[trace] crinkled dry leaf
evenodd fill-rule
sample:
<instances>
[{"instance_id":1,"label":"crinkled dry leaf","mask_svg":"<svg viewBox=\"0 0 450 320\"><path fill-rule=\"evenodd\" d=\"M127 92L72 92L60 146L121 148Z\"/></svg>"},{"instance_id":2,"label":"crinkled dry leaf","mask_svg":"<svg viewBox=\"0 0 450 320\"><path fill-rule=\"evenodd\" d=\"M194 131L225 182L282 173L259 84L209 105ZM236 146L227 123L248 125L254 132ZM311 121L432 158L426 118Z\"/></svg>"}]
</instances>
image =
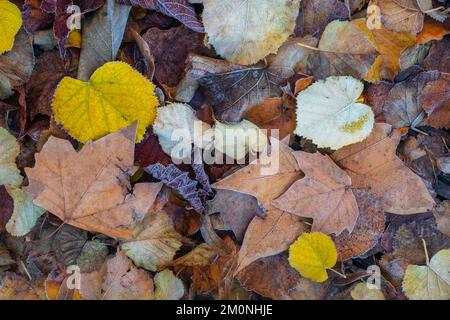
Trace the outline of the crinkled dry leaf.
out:
<instances>
[{"instance_id":1,"label":"crinkled dry leaf","mask_svg":"<svg viewBox=\"0 0 450 320\"><path fill-rule=\"evenodd\" d=\"M296 19L299 12L300 0L263 0L259 1L243 0L230 0L226 1L216 0L204 0L203 22L210 42L221 56L234 63L245 65L253 64L264 58L271 53L275 53L282 44L294 30Z\"/></svg>"},{"instance_id":2,"label":"crinkled dry leaf","mask_svg":"<svg viewBox=\"0 0 450 320\"><path fill-rule=\"evenodd\" d=\"M345 147L335 152L332 156L333 160L350 175L354 187L358 188L369 189L382 199L383 209L388 212L399 214L410 214L424 212L430 209L434 206L434 200L430 195L423 181L408 168L403 163L396 155L396 149L401 137L399 130L392 130L391 126L387 124L377 123L371 135L365 141Z\"/></svg>"},{"instance_id":3,"label":"crinkled dry leaf","mask_svg":"<svg viewBox=\"0 0 450 320\"><path fill-rule=\"evenodd\" d=\"M402 286L407 297L411 300L450 300L450 250L444 249L434 255L426 266L409 265L405 273Z\"/></svg>"},{"instance_id":4,"label":"crinkled dry leaf","mask_svg":"<svg viewBox=\"0 0 450 320\"><path fill-rule=\"evenodd\" d=\"M364 88L363 83L351 77L330 77L323 81L317 82L301 92L297 98L297 127L295 133L300 136L311 139L316 144L320 147L328 147L334 149L338 149L344 146L358 142L363 140L369 136L372 130L374 121L374 114L370 107L357 101L361 94Z\"/></svg>"},{"instance_id":5,"label":"crinkled dry leaf","mask_svg":"<svg viewBox=\"0 0 450 320\"><path fill-rule=\"evenodd\" d=\"M273 205L282 210L303 217L313 218L312 231L318 231L327 234L335 233L337 235L341 234L345 229L351 234L356 223L359 213L358 206L354 195L351 189L351 180L348 174L337 166L328 156L318 153L312 154L296 150L293 154L300 168L304 172L305 177L293 183L286 192L272 202Z\"/></svg>"},{"instance_id":6,"label":"crinkled dry leaf","mask_svg":"<svg viewBox=\"0 0 450 320\"><path fill-rule=\"evenodd\" d=\"M108 62L94 72L87 83L70 77L65 77L59 84L53 100L53 110L57 122L62 124L64 128L71 136L84 143L90 140L94 140L128 126L138 120L137 133L137 142L142 139L148 125L152 123L156 116L156 108L159 102L154 93L155 88L153 84L126 63L118 62Z\"/></svg>"},{"instance_id":7,"label":"crinkled dry leaf","mask_svg":"<svg viewBox=\"0 0 450 320\"><path fill-rule=\"evenodd\" d=\"M156 271L171 263L176 253L182 244L180 235L175 231L172 221L165 212L161 211L156 213L151 214L143 221L135 227L135 235L132 240L126 242L121 245L122 249L127 256L132 259L136 266L144 268L152 271Z\"/></svg>"},{"instance_id":8,"label":"crinkled dry leaf","mask_svg":"<svg viewBox=\"0 0 450 320\"><path fill-rule=\"evenodd\" d=\"M25 188L27 193L33 198L33 202L57 216L66 223L85 230L103 233L112 237L129 237L132 232L122 227L133 223L137 220L142 220L154 201L161 187L160 183L144 183L136 184L132 190L129 183L129 177L135 172L134 161L134 152L136 124L96 141L87 143L79 153L75 151L69 141L50 137L40 153L36 155L36 164L34 168L25 168L29 181L29 186Z\"/></svg>"},{"instance_id":9,"label":"crinkled dry leaf","mask_svg":"<svg viewBox=\"0 0 450 320\"><path fill-rule=\"evenodd\" d=\"M416 34L420 32L423 27L424 15L423 11L431 9L431 0L381 0L379 1L375 1L379 7L381 12L381 22L386 28L395 32Z\"/></svg>"}]
</instances>

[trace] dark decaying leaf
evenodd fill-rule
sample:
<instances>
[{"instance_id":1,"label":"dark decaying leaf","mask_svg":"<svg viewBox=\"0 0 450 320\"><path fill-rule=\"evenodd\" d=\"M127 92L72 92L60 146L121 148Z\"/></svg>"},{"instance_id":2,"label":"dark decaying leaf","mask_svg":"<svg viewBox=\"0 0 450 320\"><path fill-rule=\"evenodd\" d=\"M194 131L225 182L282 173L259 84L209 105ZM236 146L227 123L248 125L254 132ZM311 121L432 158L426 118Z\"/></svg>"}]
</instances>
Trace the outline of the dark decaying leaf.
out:
<instances>
[{"instance_id":1,"label":"dark decaying leaf","mask_svg":"<svg viewBox=\"0 0 450 320\"><path fill-rule=\"evenodd\" d=\"M145 171L150 174L155 178L161 180L164 184L173 189L177 191L181 196L188 201L197 212L204 212L204 207L202 201L199 196L199 192L197 189L197 182L189 178L188 172L184 172L177 168L175 165L171 164L167 166L160 164L156 164L146 167Z\"/></svg>"},{"instance_id":2,"label":"dark decaying leaf","mask_svg":"<svg viewBox=\"0 0 450 320\"><path fill-rule=\"evenodd\" d=\"M207 202L206 207L206 211L208 215L211 215L211 220L215 229L222 230L232 230L238 241L242 242L248 226L252 219L256 216L263 218L265 214L258 203L258 200L254 197L250 195L229 190L222 190L218 189L213 199Z\"/></svg>"},{"instance_id":3,"label":"dark decaying leaf","mask_svg":"<svg viewBox=\"0 0 450 320\"><path fill-rule=\"evenodd\" d=\"M434 127L445 128L450 128L450 75L446 74L442 74L440 78L433 81L428 82L421 92L419 94L419 103L423 109L424 109L428 116L426 123Z\"/></svg>"},{"instance_id":4,"label":"dark decaying leaf","mask_svg":"<svg viewBox=\"0 0 450 320\"><path fill-rule=\"evenodd\" d=\"M250 67L223 73L211 74L199 79L200 86L209 102L213 107L215 116L219 121L226 122L237 122L241 121L244 114L254 106L268 98L280 96L282 92L280 85L293 75L292 70L285 70L276 68L264 67Z\"/></svg>"},{"instance_id":5,"label":"dark decaying leaf","mask_svg":"<svg viewBox=\"0 0 450 320\"><path fill-rule=\"evenodd\" d=\"M303 37L309 35L319 38L327 25L330 22L337 19L346 20L350 17L348 9L344 3L338 0L324 0L320 1L310 0L302 0L300 10L297 20L296 27L294 32L296 36Z\"/></svg>"},{"instance_id":6,"label":"dark decaying leaf","mask_svg":"<svg viewBox=\"0 0 450 320\"><path fill-rule=\"evenodd\" d=\"M64 225L57 233L52 243L53 250L55 251L56 257L59 261L67 266L75 265L80 254L87 240L87 232L68 225Z\"/></svg>"},{"instance_id":7,"label":"dark decaying leaf","mask_svg":"<svg viewBox=\"0 0 450 320\"><path fill-rule=\"evenodd\" d=\"M423 65L425 69L430 71L435 70L442 71L440 72L450 73L450 65L449 61L450 53L450 37L445 37L442 41L436 42L432 45L427 57L425 59Z\"/></svg>"},{"instance_id":8,"label":"dark decaying leaf","mask_svg":"<svg viewBox=\"0 0 450 320\"><path fill-rule=\"evenodd\" d=\"M38 114L44 114L50 117L52 114L52 101L55 89L62 78L66 76L75 77L77 68L76 61L76 57L71 55L67 55L65 60L60 59L59 54L55 51L44 52L37 60L36 64L30 79L26 86L27 90L27 97L26 95L27 106L31 120Z\"/></svg>"},{"instance_id":9,"label":"dark decaying leaf","mask_svg":"<svg viewBox=\"0 0 450 320\"><path fill-rule=\"evenodd\" d=\"M155 28L149 29L142 37L148 45L155 60L155 77L160 83L171 87L177 86L183 75L186 66L185 62L189 53L194 53L205 54L207 50L203 47L203 34L197 33L182 25L178 27L165 30Z\"/></svg>"},{"instance_id":10,"label":"dark decaying leaf","mask_svg":"<svg viewBox=\"0 0 450 320\"><path fill-rule=\"evenodd\" d=\"M195 11L194 7L190 4L188 0L118 0L119 3L127 4L140 7L145 9L156 10L164 14L172 17L178 20L185 25L194 31L199 32L204 32L204 28Z\"/></svg>"},{"instance_id":11,"label":"dark decaying leaf","mask_svg":"<svg viewBox=\"0 0 450 320\"><path fill-rule=\"evenodd\" d=\"M193 172L194 170L196 180L200 183L204 191L205 191L210 194L214 193L213 192L210 183L209 178L205 171L205 168L203 163L193 163L192 166ZM193 153L202 153L201 149L195 148L194 147Z\"/></svg>"},{"instance_id":12,"label":"dark decaying leaf","mask_svg":"<svg viewBox=\"0 0 450 320\"><path fill-rule=\"evenodd\" d=\"M113 0L107 0L106 4L98 11L88 18L84 19L82 34L82 47L79 64L78 75L78 80L87 81L95 70L107 62L116 60L117 53L122 41L131 6L121 4L117 3Z\"/></svg>"},{"instance_id":13,"label":"dark decaying leaf","mask_svg":"<svg viewBox=\"0 0 450 320\"><path fill-rule=\"evenodd\" d=\"M26 31L30 33L47 28L51 26L53 21L52 15L40 9L41 1L39 0L24 0L24 10L22 11L22 15L23 25Z\"/></svg>"},{"instance_id":14,"label":"dark decaying leaf","mask_svg":"<svg viewBox=\"0 0 450 320\"><path fill-rule=\"evenodd\" d=\"M12 50L0 56L0 99L5 99L11 96L13 93L12 89L25 83L30 77L35 63L34 53L31 39L24 30L20 30L16 36L14 45Z\"/></svg>"},{"instance_id":15,"label":"dark decaying leaf","mask_svg":"<svg viewBox=\"0 0 450 320\"><path fill-rule=\"evenodd\" d=\"M11 217L13 212L13 205L14 205L12 197L10 196L5 187L6 186L0 185L0 233L4 230L6 225Z\"/></svg>"},{"instance_id":16,"label":"dark decaying leaf","mask_svg":"<svg viewBox=\"0 0 450 320\"><path fill-rule=\"evenodd\" d=\"M390 91L384 105L383 115L387 123L391 124L394 128L399 128L413 126L417 126L421 123L425 115L419 103L419 96L423 89L429 81L437 80L440 72L434 71L429 72L422 72L413 78L396 84Z\"/></svg>"}]
</instances>

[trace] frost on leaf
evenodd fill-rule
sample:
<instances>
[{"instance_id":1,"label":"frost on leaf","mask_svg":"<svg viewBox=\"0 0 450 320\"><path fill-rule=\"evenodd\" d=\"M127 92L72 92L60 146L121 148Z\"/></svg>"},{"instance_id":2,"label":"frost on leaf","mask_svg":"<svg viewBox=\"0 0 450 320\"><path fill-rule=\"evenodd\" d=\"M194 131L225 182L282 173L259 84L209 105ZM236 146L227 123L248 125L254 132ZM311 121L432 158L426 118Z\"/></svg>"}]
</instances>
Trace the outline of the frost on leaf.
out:
<instances>
[{"instance_id":1,"label":"frost on leaf","mask_svg":"<svg viewBox=\"0 0 450 320\"><path fill-rule=\"evenodd\" d=\"M300 0L230 0L226 1L218 0L205 0L204 5L203 20L206 32L209 37L209 41L220 55L229 61L237 64L248 65L253 64L264 58L271 53L276 53L278 49L293 31L295 27L295 23L299 12Z\"/></svg>"},{"instance_id":2,"label":"frost on leaf","mask_svg":"<svg viewBox=\"0 0 450 320\"><path fill-rule=\"evenodd\" d=\"M364 140L371 133L374 123L374 114L370 107L357 101L361 94L364 88L363 83L351 77L330 77L323 81L319 81L300 93L297 98L297 127L295 133L300 136L310 139L320 147L335 149Z\"/></svg>"}]
</instances>

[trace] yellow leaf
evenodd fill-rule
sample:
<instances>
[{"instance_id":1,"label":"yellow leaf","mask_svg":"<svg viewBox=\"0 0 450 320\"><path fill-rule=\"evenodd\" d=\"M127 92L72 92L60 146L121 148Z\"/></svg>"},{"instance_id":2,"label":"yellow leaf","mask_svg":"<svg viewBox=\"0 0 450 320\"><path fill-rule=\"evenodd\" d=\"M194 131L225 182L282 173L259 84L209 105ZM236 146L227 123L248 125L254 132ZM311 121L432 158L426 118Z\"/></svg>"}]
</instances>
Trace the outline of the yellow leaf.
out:
<instances>
[{"instance_id":1,"label":"yellow leaf","mask_svg":"<svg viewBox=\"0 0 450 320\"><path fill-rule=\"evenodd\" d=\"M376 59L365 79L370 82L376 83L384 79L393 80L400 70L400 53L406 48L415 45L416 41L415 36L411 34L398 33L383 29L368 30L366 23L366 19L357 19L350 22L356 25L359 30L366 35L369 40L380 54Z\"/></svg>"},{"instance_id":2,"label":"yellow leaf","mask_svg":"<svg viewBox=\"0 0 450 320\"><path fill-rule=\"evenodd\" d=\"M69 34L66 44L66 47L72 47L81 48L81 34L80 30L72 30Z\"/></svg>"},{"instance_id":3,"label":"yellow leaf","mask_svg":"<svg viewBox=\"0 0 450 320\"><path fill-rule=\"evenodd\" d=\"M323 282L328 279L327 271L326 270L331 268L337 263L337 253L336 248L331 238L324 234L318 232L316 233L304 233L290 246L289 253L289 262L292 267L299 271L302 276L317 282Z\"/></svg>"},{"instance_id":4,"label":"yellow leaf","mask_svg":"<svg viewBox=\"0 0 450 320\"><path fill-rule=\"evenodd\" d=\"M365 283L358 283L353 289L350 294L351 294L351 297L355 300L385 300L385 298L381 290L377 288L369 288L367 284Z\"/></svg>"},{"instance_id":5,"label":"yellow leaf","mask_svg":"<svg viewBox=\"0 0 450 320\"><path fill-rule=\"evenodd\" d=\"M67 76L61 81L55 93L53 101L53 111L57 122L62 124L65 130L76 139L84 143L90 140L94 140L128 126L138 120L137 135L137 143L141 140L148 125L152 124L155 118L158 101L154 93L155 86L143 76L126 63L120 62L108 62L94 72L87 83Z\"/></svg>"},{"instance_id":6,"label":"yellow leaf","mask_svg":"<svg viewBox=\"0 0 450 320\"><path fill-rule=\"evenodd\" d=\"M437 252L425 266L409 265L405 272L402 285L403 291L410 300L450 300L450 249L444 249Z\"/></svg>"},{"instance_id":7,"label":"yellow leaf","mask_svg":"<svg viewBox=\"0 0 450 320\"><path fill-rule=\"evenodd\" d=\"M0 42L0 54L1 54L12 49L14 43L14 39L19 30L22 25L22 20L20 11L16 5L6 0L0 0L0 35L1 33Z\"/></svg>"}]
</instances>

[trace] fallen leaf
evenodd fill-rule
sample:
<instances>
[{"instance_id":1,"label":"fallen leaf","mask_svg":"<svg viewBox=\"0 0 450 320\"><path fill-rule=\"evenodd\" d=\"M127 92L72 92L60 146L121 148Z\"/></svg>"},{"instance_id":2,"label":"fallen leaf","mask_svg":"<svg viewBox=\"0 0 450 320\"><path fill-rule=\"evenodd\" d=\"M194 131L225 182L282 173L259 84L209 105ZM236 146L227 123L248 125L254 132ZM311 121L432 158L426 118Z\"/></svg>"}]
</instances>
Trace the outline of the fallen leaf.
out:
<instances>
[{"instance_id":1,"label":"fallen leaf","mask_svg":"<svg viewBox=\"0 0 450 320\"><path fill-rule=\"evenodd\" d=\"M51 27L53 20L53 16L40 9L41 0L25 0L24 2L22 14L23 25L26 31L30 33L33 33L39 30L42 30L46 28Z\"/></svg>"},{"instance_id":2,"label":"fallen leaf","mask_svg":"<svg viewBox=\"0 0 450 320\"><path fill-rule=\"evenodd\" d=\"M353 192L357 202L359 210L359 215L354 228L351 233L345 230L340 235L335 238L335 243L340 261L344 261L356 257L362 256L374 247L375 247L381 237L385 227L385 222L384 213L380 200L376 195L369 191L354 189Z\"/></svg>"},{"instance_id":3,"label":"fallen leaf","mask_svg":"<svg viewBox=\"0 0 450 320\"><path fill-rule=\"evenodd\" d=\"M36 164L34 168L25 168L29 181L29 186L24 189L33 198L33 202L57 216L66 223L85 230L103 233L112 237L129 237L131 232L122 226L131 224L138 220L142 220L154 201L161 187L158 183L146 183L136 184L131 192L128 180L136 169L133 164L136 124L96 141L87 143L80 152L76 152L68 141L50 137L40 153L36 155Z\"/></svg>"},{"instance_id":4,"label":"fallen leaf","mask_svg":"<svg viewBox=\"0 0 450 320\"><path fill-rule=\"evenodd\" d=\"M423 27L424 15L423 11L426 10L431 9L431 1L415 0L384 0L380 1L373 1L380 8L381 14L381 21L384 27L395 32L416 34L420 32ZM430 7L422 7L422 5L429 2Z\"/></svg>"},{"instance_id":5,"label":"fallen leaf","mask_svg":"<svg viewBox=\"0 0 450 320\"><path fill-rule=\"evenodd\" d=\"M365 95L364 93L365 99L365 103L371 107L375 115L376 120L381 119L384 106L389 92L392 88L395 85L389 82L382 81L376 84L369 84L366 88Z\"/></svg>"},{"instance_id":6,"label":"fallen leaf","mask_svg":"<svg viewBox=\"0 0 450 320\"><path fill-rule=\"evenodd\" d=\"M437 224L440 232L444 234L449 237L450 237L450 201L446 200L441 203L433 212Z\"/></svg>"},{"instance_id":7,"label":"fallen leaf","mask_svg":"<svg viewBox=\"0 0 450 320\"><path fill-rule=\"evenodd\" d=\"M229 190L221 190L217 190L214 198L206 203L206 211L211 217L212 223L214 228L220 230L232 230L238 241L242 242L248 226L251 221L255 216L264 217L264 212L259 205L256 198L247 194L237 192Z\"/></svg>"},{"instance_id":8,"label":"fallen leaf","mask_svg":"<svg viewBox=\"0 0 450 320\"><path fill-rule=\"evenodd\" d=\"M426 124L439 128L450 128L450 77L443 74L437 79L429 81L418 93L418 102L428 115L426 122Z\"/></svg>"},{"instance_id":9,"label":"fallen leaf","mask_svg":"<svg viewBox=\"0 0 450 320\"><path fill-rule=\"evenodd\" d=\"M266 147L268 142L266 134L261 131L256 125L247 120L243 120L236 124L226 124L216 121L214 129L214 144L215 150L229 157L238 161L244 159L248 153L255 155L256 154L263 151Z\"/></svg>"},{"instance_id":10,"label":"fallen leaf","mask_svg":"<svg viewBox=\"0 0 450 320\"><path fill-rule=\"evenodd\" d=\"M351 292L351 295L354 300L385 300L385 298L381 290L377 288L369 288L367 284L365 283L359 283L355 286L354 286Z\"/></svg>"},{"instance_id":11,"label":"fallen leaf","mask_svg":"<svg viewBox=\"0 0 450 320\"><path fill-rule=\"evenodd\" d=\"M4 185L21 186L23 178L20 173L16 165L16 159L19 154L20 150L20 146L16 141L15 137L10 134L7 130L0 126L0 185Z\"/></svg>"},{"instance_id":12,"label":"fallen leaf","mask_svg":"<svg viewBox=\"0 0 450 320\"><path fill-rule=\"evenodd\" d=\"M186 65L185 62L189 54L197 53L206 55L207 51L203 46L203 41L204 35L195 32L183 26L164 30L156 28L149 29L143 36L144 41L148 44L150 50L155 60L155 78L161 83L171 87L177 86L183 76Z\"/></svg>"},{"instance_id":13,"label":"fallen leaf","mask_svg":"<svg viewBox=\"0 0 450 320\"><path fill-rule=\"evenodd\" d=\"M287 253L280 254L260 259L249 265L239 273L237 277L244 287L257 293L262 296L276 300L290 300L289 292L298 282L301 278L298 272L289 265Z\"/></svg>"},{"instance_id":14,"label":"fallen leaf","mask_svg":"<svg viewBox=\"0 0 450 320\"><path fill-rule=\"evenodd\" d=\"M191 3L187 0L119 0L119 3L124 3L129 4L143 8L152 10L156 10L166 15L174 18L178 20L185 25L194 31L199 32L204 32L204 30L201 22L197 16L194 8Z\"/></svg>"},{"instance_id":15,"label":"fallen leaf","mask_svg":"<svg viewBox=\"0 0 450 320\"><path fill-rule=\"evenodd\" d=\"M324 81L320 81L315 83L300 93L297 98L297 127L295 133L300 136L311 139L316 144L320 147L328 147L334 149L338 149L350 144L361 141L368 137L372 131L374 120L374 115L370 107L357 101L361 94L364 88L363 83L351 77L329 77Z\"/></svg>"},{"instance_id":16,"label":"fallen leaf","mask_svg":"<svg viewBox=\"0 0 450 320\"><path fill-rule=\"evenodd\" d=\"M218 254L218 250L211 245L207 243L202 243L185 255L175 260L173 264L176 266L181 265L179 266L194 267L204 267L210 265L214 261Z\"/></svg>"},{"instance_id":17,"label":"fallen leaf","mask_svg":"<svg viewBox=\"0 0 450 320\"><path fill-rule=\"evenodd\" d=\"M337 263L337 254L335 246L331 238L322 233L316 232L314 233L304 233L289 247L289 263L294 268L304 277L312 280L316 282L323 282L328 279L327 271L326 270L331 268Z\"/></svg>"},{"instance_id":18,"label":"fallen leaf","mask_svg":"<svg viewBox=\"0 0 450 320\"><path fill-rule=\"evenodd\" d=\"M275 67L256 67L243 68L231 67L232 71L219 73L210 73L198 79L202 91L212 106L217 120L224 122L239 122L245 114L249 110L256 105L271 97L281 96L282 92L280 85L292 75L293 71L288 69Z\"/></svg>"},{"instance_id":19,"label":"fallen leaf","mask_svg":"<svg viewBox=\"0 0 450 320\"><path fill-rule=\"evenodd\" d=\"M218 0L204 0L203 21L208 38L209 43L211 43L219 54L230 62L245 65L250 65L255 63L272 53L276 53L277 50L294 30L295 26L295 21L298 15L300 6L300 1L296 0L280 0L257 2L234 0L230 0L225 2Z\"/></svg>"},{"instance_id":20,"label":"fallen leaf","mask_svg":"<svg viewBox=\"0 0 450 320\"><path fill-rule=\"evenodd\" d=\"M0 28L2 31L2 37L0 41L0 54L13 49L14 39L19 30L22 25L21 13L18 7L14 4L7 0L2 0L0 3Z\"/></svg>"},{"instance_id":21,"label":"fallen leaf","mask_svg":"<svg viewBox=\"0 0 450 320\"><path fill-rule=\"evenodd\" d=\"M4 185L0 185L0 234L4 230L7 223L10 219L13 212L14 203L12 198L7 191L6 187Z\"/></svg>"},{"instance_id":22,"label":"fallen leaf","mask_svg":"<svg viewBox=\"0 0 450 320\"><path fill-rule=\"evenodd\" d=\"M411 300L450 300L450 266L448 262L450 259L450 250L444 249L435 254L427 264L426 266L409 265L405 273L402 286L407 297Z\"/></svg>"},{"instance_id":23,"label":"fallen leaf","mask_svg":"<svg viewBox=\"0 0 450 320\"><path fill-rule=\"evenodd\" d=\"M279 139L281 140L293 133L296 126L295 100L289 97L277 98L270 98L255 106L248 111L243 117L258 126L259 128L268 130L267 135L275 134L276 130L279 130Z\"/></svg>"},{"instance_id":24,"label":"fallen leaf","mask_svg":"<svg viewBox=\"0 0 450 320\"><path fill-rule=\"evenodd\" d=\"M365 189L369 188L382 199L383 209L388 212L398 214L410 214L424 212L432 208L434 204L434 202L422 180L409 169L403 163L396 155L395 151L400 140L401 136L399 130L392 130L391 126L387 124L376 123L371 135L365 140L359 143L351 145L337 151L332 155L332 159L351 176L353 187Z\"/></svg>"},{"instance_id":25,"label":"fallen leaf","mask_svg":"<svg viewBox=\"0 0 450 320\"><path fill-rule=\"evenodd\" d=\"M26 86L28 91L26 96L27 106L30 113L31 120L33 120L36 115L42 114L52 117L52 101L55 90L59 82L66 76L75 77L76 75L77 66L76 57L72 55L66 57L65 61L61 59L57 51L48 51L50 52L45 52L36 60L36 64L30 79Z\"/></svg>"},{"instance_id":26,"label":"fallen leaf","mask_svg":"<svg viewBox=\"0 0 450 320\"><path fill-rule=\"evenodd\" d=\"M441 72L450 73L450 65L447 58L450 53L450 38L446 37L441 41L435 42L431 47L429 52L427 56L424 61L423 65L425 69L430 71L437 70Z\"/></svg>"},{"instance_id":27,"label":"fallen leaf","mask_svg":"<svg viewBox=\"0 0 450 320\"><path fill-rule=\"evenodd\" d=\"M169 187L179 192L181 196L191 204L194 209L198 212L204 212L204 207L202 201L199 196L199 192L197 189L197 181L190 179L188 172L184 172L179 169L173 164L166 166L159 164L149 166L144 170Z\"/></svg>"},{"instance_id":28,"label":"fallen leaf","mask_svg":"<svg viewBox=\"0 0 450 320\"><path fill-rule=\"evenodd\" d=\"M3 276L1 280L0 293L0 300L41 300L34 287L27 281L23 278L14 273L7 272Z\"/></svg>"},{"instance_id":29,"label":"fallen leaf","mask_svg":"<svg viewBox=\"0 0 450 320\"><path fill-rule=\"evenodd\" d=\"M115 256L106 261L102 269L89 274L81 274L81 285L80 292L83 297L89 300L154 300L153 282L148 273L133 266L132 262L127 258L123 252L119 251Z\"/></svg>"},{"instance_id":30,"label":"fallen leaf","mask_svg":"<svg viewBox=\"0 0 450 320\"><path fill-rule=\"evenodd\" d=\"M15 264L15 260L12 259L8 250L5 245L1 242L0 243L0 270L4 270L2 268Z\"/></svg>"},{"instance_id":31,"label":"fallen leaf","mask_svg":"<svg viewBox=\"0 0 450 320\"><path fill-rule=\"evenodd\" d=\"M185 290L183 282L175 276L171 270L165 269L155 275L154 279L155 289L155 300L178 300L182 298Z\"/></svg>"},{"instance_id":32,"label":"fallen leaf","mask_svg":"<svg viewBox=\"0 0 450 320\"><path fill-rule=\"evenodd\" d=\"M402 51L400 55L400 69L402 72L407 70L408 68L412 68L418 65L422 65L424 61L430 50L431 44L424 44L422 45L415 45L407 48Z\"/></svg>"},{"instance_id":33,"label":"fallen leaf","mask_svg":"<svg viewBox=\"0 0 450 320\"><path fill-rule=\"evenodd\" d=\"M13 88L17 87L27 82L32 73L34 65L34 53L31 39L24 30L20 30L17 34L15 40L12 50L4 54L0 55L0 99L5 99L13 95Z\"/></svg>"},{"instance_id":34,"label":"fallen leaf","mask_svg":"<svg viewBox=\"0 0 450 320\"><path fill-rule=\"evenodd\" d=\"M106 63L116 60L117 53L122 41L131 6L120 4L113 0L106 0L106 4L99 10L83 21L82 43L78 71L78 79L82 81L88 81L93 75L94 71ZM136 86L130 84L129 88Z\"/></svg>"},{"instance_id":35,"label":"fallen leaf","mask_svg":"<svg viewBox=\"0 0 450 320\"><path fill-rule=\"evenodd\" d=\"M350 18L349 10L345 4L337 0L322 0L320 3L313 0L302 0L300 7L300 12L297 19L296 27L294 33L299 36L305 37L303 36L311 35L319 38L327 25L334 20L346 20Z\"/></svg>"},{"instance_id":36,"label":"fallen leaf","mask_svg":"<svg viewBox=\"0 0 450 320\"><path fill-rule=\"evenodd\" d=\"M355 197L351 189L351 180L348 174L337 166L328 156L318 153L312 154L300 151L292 153L296 160L305 177L293 183L286 192L271 202L274 206L284 211L303 217L313 218L312 231L316 231L328 234L334 233L337 235L341 234L345 229L351 234L358 218L359 212Z\"/></svg>"},{"instance_id":37,"label":"fallen leaf","mask_svg":"<svg viewBox=\"0 0 450 320\"><path fill-rule=\"evenodd\" d=\"M121 245L123 252L134 262L136 266L144 268L151 271L156 271L171 263L176 253L181 246L181 237L174 229L172 221L165 212L161 211L150 215L135 227L133 239L125 242Z\"/></svg>"},{"instance_id":38,"label":"fallen leaf","mask_svg":"<svg viewBox=\"0 0 450 320\"><path fill-rule=\"evenodd\" d=\"M444 36L450 33L450 29L447 28L444 24L437 21L429 18L425 18L423 28L421 32L417 34L417 44L424 44L430 41L435 40L441 40L445 37Z\"/></svg>"},{"instance_id":39,"label":"fallen leaf","mask_svg":"<svg viewBox=\"0 0 450 320\"><path fill-rule=\"evenodd\" d=\"M94 72L88 82L66 77L60 82L53 98L53 112L58 123L62 124L65 130L76 139L84 143L90 140L98 139L106 135L128 126L138 120L137 139L138 143L142 138L148 125L152 123L155 118L158 101L154 94L155 86L126 63L118 62L111 62L105 64Z\"/></svg>"},{"instance_id":40,"label":"fallen leaf","mask_svg":"<svg viewBox=\"0 0 450 320\"><path fill-rule=\"evenodd\" d=\"M419 125L424 116L419 98L428 82L439 79L439 72L435 71L431 71L429 72L423 72L411 79L395 84L393 88L390 91L384 105L383 115L387 123L391 124L394 128L399 128L412 126L414 127Z\"/></svg>"},{"instance_id":41,"label":"fallen leaf","mask_svg":"<svg viewBox=\"0 0 450 320\"><path fill-rule=\"evenodd\" d=\"M271 141L272 145L270 154L266 154L233 174L213 184L212 188L230 190L255 196L264 207L266 211L266 218L254 217L248 227L238 257L238 264L235 274L258 259L274 255L286 250L289 246L300 234L308 229L306 225L300 222L298 218L273 206L270 202L285 192L290 185L303 175L289 147L272 138ZM275 169L267 166L273 161L279 161Z\"/></svg>"},{"instance_id":42,"label":"fallen leaf","mask_svg":"<svg viewBox=\"0 0 450 320\"><path fill-rule=\"evenodd\" d=\"M6 190L12 198L14 202L14 208L13 213L10 219L6 225L6 229L11 235L16 236L23 236L30 232L33 227L40 216L44 214L45 210L42 208L33 204L32 200L25 192L18 188L6 186Z\"/></svg>"}]
</instances>

